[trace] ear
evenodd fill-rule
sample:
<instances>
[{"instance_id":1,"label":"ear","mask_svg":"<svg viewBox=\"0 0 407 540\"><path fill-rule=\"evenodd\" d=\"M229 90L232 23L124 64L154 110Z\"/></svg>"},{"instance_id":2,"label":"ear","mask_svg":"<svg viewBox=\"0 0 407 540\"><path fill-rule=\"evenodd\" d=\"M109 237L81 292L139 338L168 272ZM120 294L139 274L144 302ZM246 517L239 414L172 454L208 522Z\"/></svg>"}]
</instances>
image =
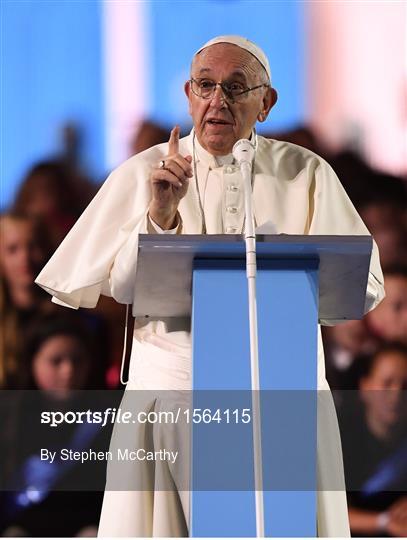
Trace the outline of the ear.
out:
<instances>
[{"instance_id":1,"label":"ear","mask_svg":"<svg viewBox=\"0 0 407 540\"><path fill-rule=\"evenodd\" d=\"M189 105L188 104L189 114L192 115L191 108L191 91L190 82L189 80L185 82L184 87L184 91L188 99Z\"/></svg>"},{"instance_id":2,"label":"ear","mask_svg":"<svg viewBox=\"0 0 407 540\"><path fill-rule=\"evenodd\" d=\"M259 122L263 122L266 120L269 113L276 103L278 98L277 91L270 86L264 94L262 101L262 108L259 112L257 118Z\"/></svg>"}]
</instances>

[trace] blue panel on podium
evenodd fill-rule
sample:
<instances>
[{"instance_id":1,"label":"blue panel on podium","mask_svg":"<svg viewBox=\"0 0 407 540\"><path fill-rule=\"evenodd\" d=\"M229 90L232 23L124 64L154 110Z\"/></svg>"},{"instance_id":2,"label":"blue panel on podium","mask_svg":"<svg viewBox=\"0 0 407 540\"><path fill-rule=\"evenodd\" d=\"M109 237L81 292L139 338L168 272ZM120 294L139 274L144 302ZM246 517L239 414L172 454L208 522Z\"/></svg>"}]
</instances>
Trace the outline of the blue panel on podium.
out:
<instances>
[{"instance_id":1,"label":"blue panel on podium","mask_svg":"<svg viewBox=\"0 0 407 540\"><path fill-rule=\"evenodd\" d=\"M194 491L192 494L192 510L191 537L248 537L255 536L256 525L255 524L255 502L253 493L246 491Z\"/></svg>"},{"instance_id":2,"label":"blue panel on podium","mask_svg":"<svg viewBox=\"0 0 407 540\"><path fill-rule=\"evenodd\" d=\"M193 308L192 326L194 361L193 368L194 390L250 390L250 363L246 361L250 356L247 285L244 261L209 261L196 261L193 277Z\"/></svg>"},{"instance_id":3,"label":"blue panel on podium","mask_svg":"<svg viewBox=\"0 0 407 540\"><path fill-rule=\"evenodd\" d=\"M317 375L318 269L318 260L304 260L298 261L280 261L278 265L260 262L257 278L257 294L260 374L261 388L272 392L262 392L262 432L264 499L265 512L270 512L265 518L265 535L274 537L316 536L316 424L317 404L316 399Z\"/></svg>"},{"instance_id":4,"label":"blue panel on podium","mask_svg":"<svg viewBox=\"0 0 407 540\"><path fill-rule=\"evenodd\" d=\"M192 423L192 486L190 536L239 537L256 535L255 514L252 423L225 423L225 410L236 411L251 410L251 392L248 305L245 260L201 260L195 262L193 277L192 331L193 337L193 408L200 410L221 411L221 417L207 423L202 422ZM257 291L259 331L259 349L262 425L265 536L316 536L315 462L316 456L316 395L316 379L318 296L317 264L315 260L280 261L259 262Z\"/></svg>"},{"instance_id":5,"label":"blue panel on podium","mask_svg":"<svg viewBox=\"0 0 407 540\"><path fill-rule=\"evenodd\" d=\"M193 350L193 409L225 410L230 402L228 391L250 390L250 365L247 286L243 261L230 261L222 266L222 262L202 261L196 264L193 279L193 315L192 320ZM253 457L250 423L246 427L244 440L238 438L240 426L231 431L224 427L223 418L220 423L192 424L192 490L190 536L222 537L239 537L252 536L255 529L254 494L246 487L254 485L252 469ZM239 490L230 490L231 483L243 468L250 477L241 480L247 489ZM238 399L250 397L248 393L240 392ZM241 456L236 456L236 448ZM222 492L222 486L228 490Z\"/></svg>"}]
</instances>

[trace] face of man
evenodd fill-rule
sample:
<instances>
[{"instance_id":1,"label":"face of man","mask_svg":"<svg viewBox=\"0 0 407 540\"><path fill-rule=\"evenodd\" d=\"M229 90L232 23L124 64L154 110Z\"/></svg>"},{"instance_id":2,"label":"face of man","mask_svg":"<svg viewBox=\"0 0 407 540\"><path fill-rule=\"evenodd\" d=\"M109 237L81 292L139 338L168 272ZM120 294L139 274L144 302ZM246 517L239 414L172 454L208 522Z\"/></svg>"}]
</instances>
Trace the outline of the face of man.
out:
<instances>
[{"instance_id":1,"label":"face of man","mask_svg":"<svg viewBox=\"0 0 407 540\"><path fill-rule=\"evenodd\" d=\"M192 117L197 138L201 145L209 152L214 155L225 155L230 153L236 141L243 138L249 138L253 127L257 120L264 121L277 99L276 90L264 86L249 92L237 103L230 103L225 97L221 88L217 86L213 95L208 99L201 98L193 93L189 81L185 85L185 91L189 101L189 111ZM266 82L266 76L262 67L255 57L245 50L235 45L226 43L219 43L206 48L194 58L191 70L191 78L198 79L209 79L214 82L232 83L237 82L248 88L253 87Z\"/></svg>"}]
</instances>

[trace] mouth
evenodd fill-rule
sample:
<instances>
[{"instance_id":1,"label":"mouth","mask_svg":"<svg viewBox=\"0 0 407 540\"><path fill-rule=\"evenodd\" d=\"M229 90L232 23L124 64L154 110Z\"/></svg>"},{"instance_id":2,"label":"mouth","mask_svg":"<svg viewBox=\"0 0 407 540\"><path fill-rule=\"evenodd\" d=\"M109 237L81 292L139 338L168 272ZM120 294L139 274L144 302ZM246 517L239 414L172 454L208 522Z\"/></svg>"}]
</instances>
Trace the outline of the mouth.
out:
<instances>
[{"instance_id":1,"label":"mouth","mask_svg":"<svg viewBox=\"0 0 407 540\"><path fill-rule=\"evenodd\" d=\"M205 121L210 125L218 125L222 126L223 125L228 126L226 125L231 125L231 122L225 121L227 120L212 118L210 118Z\"/></svg>"}]
</instances>

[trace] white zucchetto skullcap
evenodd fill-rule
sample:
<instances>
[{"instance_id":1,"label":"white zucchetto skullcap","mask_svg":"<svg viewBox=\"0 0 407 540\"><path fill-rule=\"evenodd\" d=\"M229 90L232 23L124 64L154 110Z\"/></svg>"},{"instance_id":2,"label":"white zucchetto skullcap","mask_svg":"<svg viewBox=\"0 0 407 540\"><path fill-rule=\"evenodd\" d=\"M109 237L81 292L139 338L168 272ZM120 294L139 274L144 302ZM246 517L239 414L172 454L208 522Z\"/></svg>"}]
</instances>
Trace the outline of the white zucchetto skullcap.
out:
<instances>
[{"instance_id":1,"label":"white zucchetto skullcap","mask_svg":"<svg viewBox=\"0 0 407 540\"><path fill-rule=\"evenodd\" d=\"M194 56L198 54L204 49L212 45L220 43L228 43L239 46L241 48L246 50L254 56L260 63L264 68L268 75L271 84L271 72L269 62L266 55L263 50L254 43L248 39L240 36L234 35L225 35L223 36L218 36L210 40L206 43L198 50L196 52Z\"/></svg>"}]
</instances>

